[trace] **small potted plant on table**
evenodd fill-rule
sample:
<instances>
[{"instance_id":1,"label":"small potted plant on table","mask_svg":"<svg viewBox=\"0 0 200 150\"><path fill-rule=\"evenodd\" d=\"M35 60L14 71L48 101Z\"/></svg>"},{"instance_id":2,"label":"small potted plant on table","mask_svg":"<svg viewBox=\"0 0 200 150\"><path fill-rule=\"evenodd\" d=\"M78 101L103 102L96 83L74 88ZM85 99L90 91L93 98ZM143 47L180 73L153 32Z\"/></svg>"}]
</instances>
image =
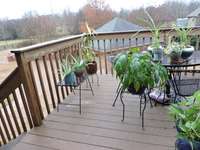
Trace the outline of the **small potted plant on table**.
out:
<instances>
[{"instance_id":1,"label":"small potted plant on table","mask_svg":"<svg viewBox=\"0 0 200 150\"><path fill-rule=\"evenodd\" d=\"M191 40L189 36L190 31L191 33L192 28L188 27L184 28L180 28L176 26L174 26L174 28L176 31L178 35L178 39L180 46L180 48L182 51L181 57L184 59L185 59L189 58L192 54L194 50L194 47L190 45Z\"/></svg>"},{"instance_id":2,"label":"small potted plant on table","mask_svg":"<svg viewBox=\"0 0 200 150\"><path fill-rule=\"evenodd\" d=\"M176 148L179 150L199 150L200 148L200 91L198 91L191 97L190 97L183 101L176 104L172 104L169 109L171 115L176 124L177 132L178 132L177 135Z\"/></svg>"},{"instance_id":3,"label":"small potted plant on table","mask_svg":"<svg viewBox=\"0 0 200 150\"><path fill-rule=\"evenodd\" d=\"M192 54L194 50L194 47L190 45L190 39L188 35L191 31L191 28L180 28L176 26L174 26L175 31L176 31L178 36L176 41L172 41L170 36L167 48L165 49L165 53L170 56L172 65L173 64L178 64L183 62L187 60Z\"/></svg>"},{"instance_id":4,"label":"small potted plant on table","mask_svg":"<svg viewBox=\"0 0 200 150\"><path fill-rule=\"evenodd\" d=\"M148 24L148 25L151 31L152 35L152 44L149 46L148 46L147 50L151 53L154 61L161 61L163 53L163 49L165 49L161 46L160 41L160 27L161 27L160 25L156 25L155 21L153 19L149 13L145 10L144 10L148 18L149 22L144 21Z\"/></svg>"}]
</instances>

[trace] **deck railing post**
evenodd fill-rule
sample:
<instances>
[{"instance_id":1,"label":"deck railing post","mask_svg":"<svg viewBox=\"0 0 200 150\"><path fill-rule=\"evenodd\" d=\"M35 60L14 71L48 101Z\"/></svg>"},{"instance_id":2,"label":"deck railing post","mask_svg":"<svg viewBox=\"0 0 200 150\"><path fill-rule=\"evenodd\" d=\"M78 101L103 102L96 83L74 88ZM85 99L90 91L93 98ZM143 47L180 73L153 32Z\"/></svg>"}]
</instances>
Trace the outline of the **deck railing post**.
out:
<instances>
[{"instance_id":1,"label":"deck railing post","mask_svg":"<svg viewBox=\"0 0 200 150\"><path fill-rule=\"evenodd\" d=\"M23 51L22 53L16 52L15 55L18 67L19 67L19 70L23 85L24 85L24 89L27 97L27 100L30 112L34 126L40 126L42 123L42 117L40 113L39 106L39 100L36 94L36 89L35 89L32 77L31 72L29 65L29 64L25 58Z\"/></svg>"}]
</instances>

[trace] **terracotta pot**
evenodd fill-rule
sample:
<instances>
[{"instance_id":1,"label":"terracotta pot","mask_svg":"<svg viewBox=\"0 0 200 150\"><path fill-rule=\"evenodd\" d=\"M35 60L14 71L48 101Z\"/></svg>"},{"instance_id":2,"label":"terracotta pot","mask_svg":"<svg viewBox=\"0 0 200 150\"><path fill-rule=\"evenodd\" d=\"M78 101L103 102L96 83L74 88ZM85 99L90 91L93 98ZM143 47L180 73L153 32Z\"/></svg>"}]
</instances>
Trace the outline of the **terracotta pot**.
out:
<instances>
[{"instance_id":1,"label":"terracotta pot","mask_svg":"<svg viewBox=\"0 0 200 150\"><path fill-rule=\"evenodd\" d=\"M176 55L172 55L170 58L170 63L173 64L181 64L183 61L184 60L180 57L182 56Z\"/></svg>"},{"instance_id":2,"label":"terracotta pot","mask_svg":"<svg viewBox=\"0 0 200 150\"><path fill-rule=\"evenodd\" d=\"M92 62L87 63L86 70L89 75L96 74L97 70L97 65L96 61L92 61Z\"/></svg>"}]
</instances>

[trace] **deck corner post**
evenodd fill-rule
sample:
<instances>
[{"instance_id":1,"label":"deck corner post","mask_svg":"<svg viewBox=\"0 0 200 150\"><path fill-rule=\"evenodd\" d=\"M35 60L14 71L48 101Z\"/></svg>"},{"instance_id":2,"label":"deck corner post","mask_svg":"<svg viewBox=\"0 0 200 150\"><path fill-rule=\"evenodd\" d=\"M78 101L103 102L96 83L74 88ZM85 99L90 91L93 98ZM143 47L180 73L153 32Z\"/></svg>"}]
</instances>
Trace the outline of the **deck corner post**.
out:
<instances>
[{"instance_id":1,"label":"deck corner post","mask_svg":"<svg viewBox=\"0 0 200 150\"><path fill-rule=\"evenodd\" d=\"M36 93L37 92L34 85L32 77L30 68L29 63L24 56L24 52L14 52L15 54L16 59L20 74L20 77L24 86L25 94L26 92L27 101L30 112L30 114L32 118L33 124L34 126L38 126L42 125L42 117L40 113L39 102L39 100Z\"/></svg>"}]
</instances>

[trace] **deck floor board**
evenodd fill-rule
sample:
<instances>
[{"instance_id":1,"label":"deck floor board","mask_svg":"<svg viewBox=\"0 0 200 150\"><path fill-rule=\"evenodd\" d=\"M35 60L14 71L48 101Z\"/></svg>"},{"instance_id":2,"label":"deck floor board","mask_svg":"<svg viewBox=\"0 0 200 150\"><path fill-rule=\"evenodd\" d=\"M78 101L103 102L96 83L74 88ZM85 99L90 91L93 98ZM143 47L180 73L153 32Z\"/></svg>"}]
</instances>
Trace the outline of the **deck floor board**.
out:
<instances>
[{"instance_id":1,"label":"deck floor board","mask_svg":"<svg viewBox=\"0 0 200 150\"><path fill-rule=\"evenodd\" d=\"M126 104L125 122L121 122L122 116L122 107L119 100L114 108L112 105L114 98L116 89L118 84L116 79L110 75L100 75L100 86L95 85L93 86L95 95L94 97L89 91L82 91L83 101L82 113L80 116L78 107L62 105L59 106L59 113L55 110L45 119L42 126L33 129L23 137L21 141L12 149L15 150L21 149L40 150L44 150L48 149L57 150L64 150L68 149L73 150L142 150L146 149L151 150L173 150L176 137L175 138L176 133L174 127L174 123L169 119L167 107L159 106L151 108L148 103L145 113L145 130L142 130L141 125L141 119L139 115L139 98L136 96L127 95L123 97ZM65 103L69 102L76 103L78 102L78 94L72 94L63 102Z\"/></svg>"}]
</instances>

